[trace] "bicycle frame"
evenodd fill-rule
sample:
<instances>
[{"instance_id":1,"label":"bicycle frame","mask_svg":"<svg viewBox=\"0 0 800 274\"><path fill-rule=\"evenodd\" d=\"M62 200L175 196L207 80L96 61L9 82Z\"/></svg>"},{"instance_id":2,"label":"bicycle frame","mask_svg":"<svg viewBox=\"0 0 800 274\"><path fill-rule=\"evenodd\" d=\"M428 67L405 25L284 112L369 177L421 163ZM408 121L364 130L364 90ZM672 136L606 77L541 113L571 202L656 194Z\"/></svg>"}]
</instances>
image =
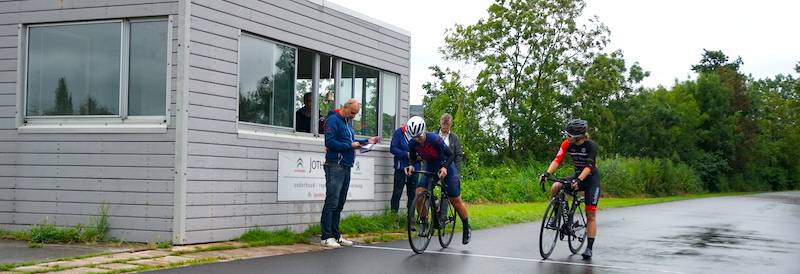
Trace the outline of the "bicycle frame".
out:
<instances>
[{"instance_id":1,"label":"bicycle frame","mask_svg":"<svg viewBox=\"0 0 800 274\"><path fill-rule=\"evenodd\" d=\"M562 180L547 178L550 181L562 183L562 185L558 191L553 197L543 219L540 237L540 250L542 257L546 259L551 254L552 250L555 246L555 241L559 239L563 241L565 236L569 238L568 240L570 248L573 254L576 254L582 246L585 239L585 234L578 232L582 229L586 230L586 224L584 215L579 206L584 202L584 198L577 195L577 190L572 189L571 184ZM555 231L553 243L548 249L542 246L543 237L545 229ZM547 192L544 187L544 180L541 184L542 191ZM549 215L551 210L554 215ZM568 201L568 197L571 197L571 201ZM579 212L577 217L575 212ZM577 243L572 241L577 239ZM555 221L555 227L552 226ZM554 219L548 216L554 217Z\"/></svg>"},{"instance_id":2,"label":"bicycle frame","mask_svg":"<svg viewBox=\"0 0 800 274\"><path fill-rule=\"evenodd\" d=\"M416 200L408 211L408 228L409 242L414 252L420 255L426 249L434 233L434 230L438 231L439 242L444 249L450 244L455 226L455 208L448 215L448 210L453 206L448 203L449 197L446 188L446 184L440 179L436 173L425 171L414 171L414 173L432 177L427 183L427 189L418 193ZM416 238L414 234L416 224L426 224L429 220L431 226L424 229L425 233L420 232ZM438 196L435 190L437 186L441 187L441 196ZM421 238L422 240L417 243Z\"/></svg>"},{"instance_id":3,"label":"bicycle frame","mask_svg":"<svg viewBox=\"0 0 800 274\"><path fill-rule=\"evenodd\" d=\"M435 225L437 229L444 224L439 224L443 218L440 214L445 213L439 209L440 203L436 203L440 198L449 199L449 195L447 193L445 185L439 177L437 173L426 171L413 171L413 173L431 176L431 180L428 181L427 190L430 194L431 199L431 203L433 206L432 210L434 210L437 222L436 221ZM434 191L437 186L442 190L443 197L438 197Z\"/></svg>"}]
</instances>

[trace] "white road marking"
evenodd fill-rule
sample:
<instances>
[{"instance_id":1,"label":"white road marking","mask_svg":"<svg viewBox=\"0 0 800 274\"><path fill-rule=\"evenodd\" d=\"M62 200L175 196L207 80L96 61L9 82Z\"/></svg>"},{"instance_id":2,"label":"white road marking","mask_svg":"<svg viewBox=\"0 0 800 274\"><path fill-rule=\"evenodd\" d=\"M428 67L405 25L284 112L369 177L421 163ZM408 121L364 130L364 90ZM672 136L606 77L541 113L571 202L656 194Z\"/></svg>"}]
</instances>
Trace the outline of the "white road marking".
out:
<instances>
[{"instance_id":1,"label":"white road marking","mask_svg":"<svg viewBox=\"0 0 800 274\"><path fill-rule=\"evenodd\" d=\"M639 271L680 274L690 274L686 272L669 271L665 270L649 269L626 267L606 265L591 264L571 262L564 262L549 260L522 258L475 254L469 254L448 252L436 251L425 251L425 253L473 257L508 260L530 262L534 262L555 264L579 266L594 267L614 269ZM353 245L353 247L359 248L384 250L408 252L413 252L411 249L375 246Z\"/></svg>"}]
</instances>

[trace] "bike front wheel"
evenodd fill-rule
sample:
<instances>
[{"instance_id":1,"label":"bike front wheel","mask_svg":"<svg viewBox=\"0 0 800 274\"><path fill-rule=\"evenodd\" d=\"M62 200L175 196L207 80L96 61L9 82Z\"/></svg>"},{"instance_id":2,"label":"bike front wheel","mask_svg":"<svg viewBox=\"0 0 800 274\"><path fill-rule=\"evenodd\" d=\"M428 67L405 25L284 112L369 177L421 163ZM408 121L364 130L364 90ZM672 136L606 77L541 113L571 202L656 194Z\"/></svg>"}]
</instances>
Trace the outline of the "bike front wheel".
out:
<instances>
[{"instance_id":1,"label":"bike front wheel","mask_svg":"<svg viewBox=\"0 0 800 274\"><path fill-rule=\"evenodd\" d=\"M456 211L453 205L449 201L446 197L441 197L440 208L441 212L438 214L440 219L440 227L438 231L438 238L441 246L444 248L448 247L452 240L454 235L455 227L457 218L456 217Z\"/></svg>"},{"instance_id":2,"label":"bike front wheel","mask_svg":"<svg viewBox=\"0 0 800 274\"><path fill-rule=\"evenodd\" d=\"M570 250L572 254L576 254L580 251L583 246L585 242L587 231L587 226L586 219L580 206L581 205L577 205L573 213L571 227L572 235L569 235L568 243Z\"/></svg>"},{"instance_id":3,"label":"bike front wheel","mask_svg":"<svg viewBox=\"0 0 800 274\"><path fill-rule=\"evenodd\" d=\"M539 248L540 254L543 259L547 259L552 254L559 236L559 231L560 223L559 212L560 202L556 199L552 199L546 209L542 219L539 240ZM548 223L555 224L555 226L549 226Z\"/></svg>"},{"instance_id":4,"label":"bike front wheel","mask_svg":"<svg viewBox=\"0 0 800 274\"><path fill-rule=\"evenodd\" d=\"M407 224L408 240L411 248L415 253L420 254L424 252L429 244L433 233L433 217L435 213L429 210L433 207L432 203L431 192L425 191L416 195L414 202L408 210Z\"/></svg>"}]
</instances>

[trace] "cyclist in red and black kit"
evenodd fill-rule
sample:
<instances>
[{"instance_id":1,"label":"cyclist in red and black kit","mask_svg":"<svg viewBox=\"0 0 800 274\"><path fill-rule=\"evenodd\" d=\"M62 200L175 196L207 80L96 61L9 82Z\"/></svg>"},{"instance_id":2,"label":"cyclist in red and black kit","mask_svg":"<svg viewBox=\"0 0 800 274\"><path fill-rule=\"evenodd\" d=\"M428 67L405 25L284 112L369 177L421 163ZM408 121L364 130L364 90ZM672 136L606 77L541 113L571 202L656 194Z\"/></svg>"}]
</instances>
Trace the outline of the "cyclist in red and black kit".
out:
<instances>
[{"instance_id":1,"label":"cyclist in red and black kit","mask_svg":"<svg viewBox=\"0 0 800 274\"><path fill-rule=\"evenodd\" d=\"M559 166L565 154L569 154L575 167L575 173L566 179L571 182L570 187L574 190L580 190L584 191L585 199L585 210L587 217L587 224L588 244L586 249L582 255L584 259L590 259L592 256L592 250L597 230L596 219L596 212L598 203L600 196L600 177L599 172L596 166L596 159L598 148L596 143L589 139L587 132L588 122L584 120L576 119L568 122L563 131L567 137L562 143L556 157L551 163L546 172L542 174L540 179L544 180L552 174ZM551 186L551 197L555 195L562 187L562 183L556 182ZM555 227L555 224L548 224L548 226Z\"/></svg>"}]
</instances>

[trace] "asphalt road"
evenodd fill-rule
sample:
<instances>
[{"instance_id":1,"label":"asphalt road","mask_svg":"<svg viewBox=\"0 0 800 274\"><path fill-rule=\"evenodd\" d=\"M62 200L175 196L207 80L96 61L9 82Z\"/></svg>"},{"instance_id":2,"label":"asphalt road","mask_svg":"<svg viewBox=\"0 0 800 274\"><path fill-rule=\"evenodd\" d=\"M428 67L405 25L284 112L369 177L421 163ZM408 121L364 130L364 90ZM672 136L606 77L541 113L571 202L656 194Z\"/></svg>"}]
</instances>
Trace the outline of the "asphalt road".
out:
<instances>
[{"instance_id":1,"label":"asphalt road","mask_svg":"<svg viewBox=\"0 0 800 274\"><path fill-rule=\"evenodd\" d=\"M553 255L547 260L541 260L538 253L538 239L539 223L529 223L473 232L473 242L466 246L461 246L459 233L450 248L441 249L434 238L426 254L415 255L409 249L406 240L371 246L367 245L314 252L204 265L161 271L156 273L190 273L194 274L215 273L380 273L631 273L800 273L800 192L782 192L746 196L711 198L605 210L598 213L599 228L592 261L583 261L579 255L571 255L565 242L559 242Z\"/></svg>"}]
</instances>

